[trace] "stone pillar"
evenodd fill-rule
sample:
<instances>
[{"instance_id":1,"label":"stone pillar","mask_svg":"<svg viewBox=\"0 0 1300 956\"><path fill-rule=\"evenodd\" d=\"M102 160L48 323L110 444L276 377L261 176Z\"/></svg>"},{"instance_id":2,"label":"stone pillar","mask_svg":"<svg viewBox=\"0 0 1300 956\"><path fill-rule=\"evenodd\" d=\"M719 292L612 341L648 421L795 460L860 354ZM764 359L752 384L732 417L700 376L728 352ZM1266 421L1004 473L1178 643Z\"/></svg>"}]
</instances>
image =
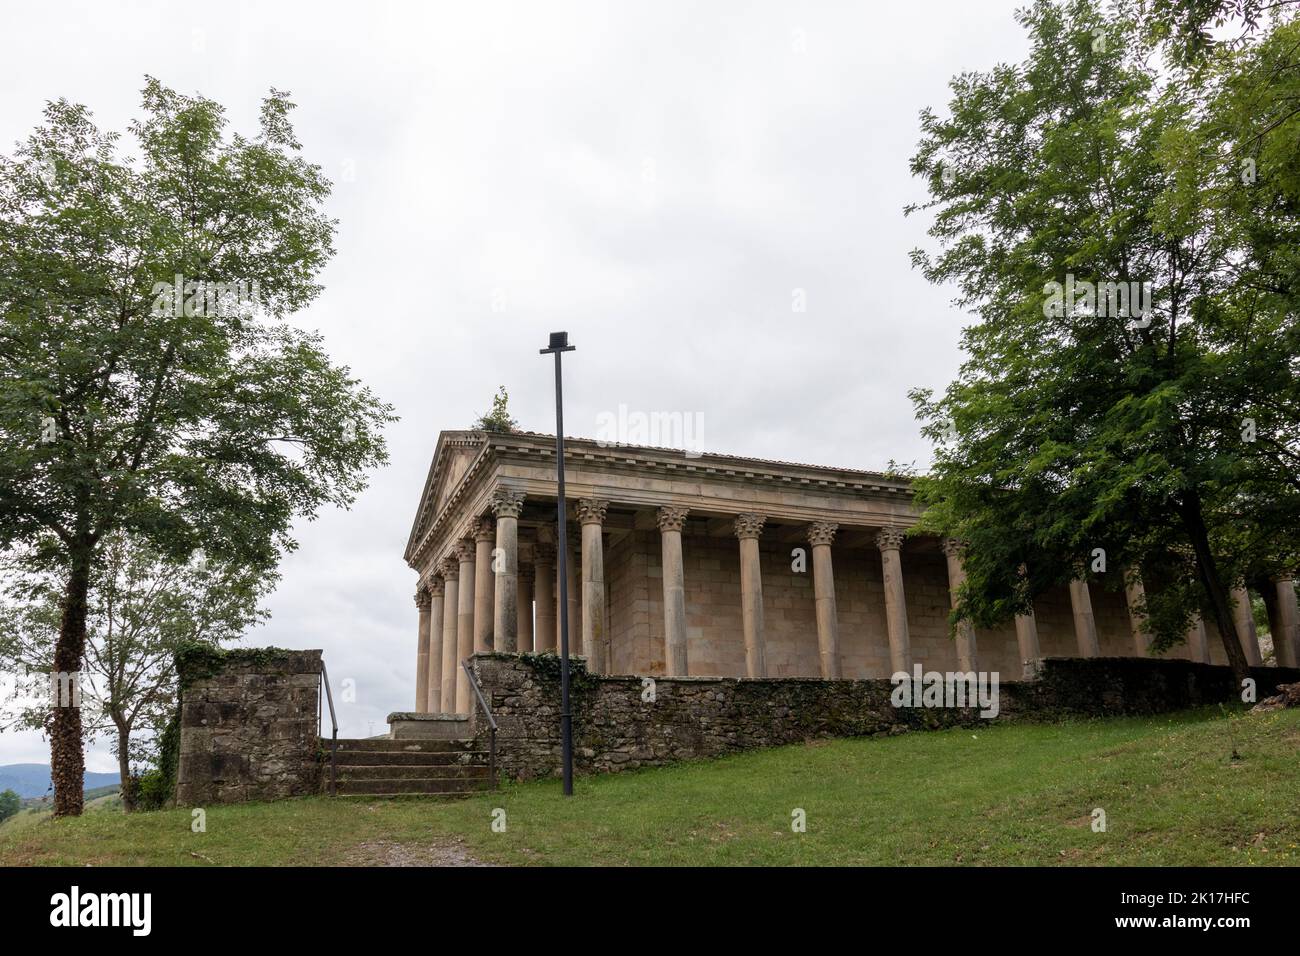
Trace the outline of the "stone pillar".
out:
<instances>
[{"instance_id":1,"label":"stone pillar","mask_svg":"<svg viewBox=\"0 0 1300 956\"><path fill-rule=\"evenodd\" d=\"M440 713L442 705L442 687L441 682L443 655L444 584L440 578L432 577L428 583L427 589L430 599L430 630L427 689L427 713Z\"/></svg>"},{"instance_id":2,"label":"stone pillar","mask_svg":"<svg viewBox=\"0 0 1300 956\"><path fill-rule=\"evenodd\" d=\"M1194 617L1186 633L1186 637L1189 659L1196 662L1206 663L1210 662L1207 633L1202 616L1198 611Z\"/></svg>"},{"instance_id":3,"label":"stone pillar","mask_svg":"<svg viewBox=\"0 0 1300 956\"><path fill-rule=\"evenodd\" d=\"M518 538L517 521L523 505L524 494L507 489L498 489L492 497L492 508L496 518L495 552L489 552L494 578L493 590L494 594L493 627L490 637L494 651L514 654L518 649Z\"/></svg>"},{"instance_id":4,"label":"stone pillar","mask_svg":"<svg viewBox=\"0 0 1300 956\"><path fill-rule=\"evenodd\" d=\"M415 601L418 611L418 630L415 711L419 713L427 712L431 605L429 593L421 585L415 593Z\"/></svg>"},{"instance_id":5,"label":"stone pillar","mask_svg":"<svg viewBox=\"0 0 1300 956\"><path fill-rule=\"evenodd\" d=\"M1135 655L1139 657L1148 657L1151 637L1146 625L1144 584L1138 571L1132 568L1124 568L1125 592Z\"/></svg>"},{"instance_id":6,"label":"stone pillar","mask_svg":"<svg viewBox=\"0 0 1300 956\"><path fill-rule=\"evenodd\" d=\"M1027 613L1015 615L1015 627L1022 668L1022 679L1029 680L1036 678L1040 667L1041 652L1034 611L1031 605ZM1027 567L1022 564L1018 570L1022 580L1027 577Z\"/></svg>"},{"instance_id":7,"label":"stone pillar","mask_svg":"<svg viewBox=\"0 0 1300 956\"><path fill-rule=\"evenodd\" d=\"M532 653L534 649L534 613L533 604L534 570L528 566L521 566L518 573L517 584L517 652L522 653Z\"/></svg>"},{"instance_id":8,"label":"stone pillar","mask_svg":"<svg viewBox=\"0 0 1300 956\"><path fill-rule=\"evenodd\" d=\"M580 655L584 653L581 628L582 616L582 589L580 585L581 557L580 549L581 531L575 527L567 537L567 542L572 542L566 561L566 578L569 630L568 640L571 654Z\"/></svg>"},{"instance_id":9,"label":"stone pillar","mask_svg":"<svg viewBox=\"0 0 1300 956\"><path fill-rule=\"evenodd\" d=\"M1076 576L1071 581L1069 587L1076 638L1080 657L1091 658L1100 656L1100 651L1088 585L1082 567L1076 569Z\"/></svg>"},{"instance_id":10,"label":"stone pillar","mask_svg":"<svg viewBox=\"0 0 1300 956\"><path fill-rule=\"evenodd\" d=\"M1231 597L1234 602L1234 622L1242 648L1250 666L1260 666L1262 659L1251 604L1251 597L1245 584L1232 588Z\"/></svg>"},{"instance_id":11,"label":"stone pillar","mask_svg":"<svg viewBox=\"0 0 1300 956\"><path fill-rule=\"evenodd\" d=\"M475 568L473 602L473 653L487 653L493 651L494 599L493 547L496 535L492 518L481 517L472 524L472 533L475 544Z\"/></svg>"},{"instance_id":12,"label":"stone pillar","mask_svg":"<svg viewBox=\"0 0 1300 956\"><path fill-rule=\"evenodd\" d=\"M958 671L963 672L978 671L978 657L976 636L973 624L969 619L963 619L956 624L955 637ZM959 599L959 592L966 579L962 558L962 546L960 540L949 538L943 542L943 550L946 556L951 606L956 609Z\"/></svg>"},{"instance_id":13,"label":"stone pillar","mask_svg":"<svg viewBox=\"0 0 1300 956\"><path fill-rule=\"evenodd\" d=\"M536 613L535 631L537 652L557 650L558 634L556 591L555 545L547 541L538 540L534 553L534 578Z\"/></svg>"},{"instance_id":14,"label":"stone pillar","mask_svg":"<svg viewBox=\"0 0 1300 956\"><path fill-rule=\"evenodd\" d=\"M1037 677L1041 653L1035 617L1032 608L1028 614L1016 614L1015 625L1017 640L1022 666L1022 678L1028 680Z\"/></svg>"},{"instance_id":15,"label":"stone pillar","mask_svg":"<svg viewBox=\"0 0 1300 956\"><path fill-rule=\"evenodd\" d=\"M658 509L656 519L661 534L665 661L665 676L689 676L687 649L683 559L681 534L689 509L681 507L666 506Z\"/></svg>"},{"instance_id":16,"label":"stone pillar","mask_svg":"<svg viewBox=\"0 0 1300 956\"><path fill-rule=\"evenodd\" d=\"M1292 575L1290 573L1272 578L1276 587L1278 628L1273 637L1275 660L1279 666L1296 667L1300 651L1300 611L1297 607L1297 598Z\"/></svg>"},{"instance_id":17,"label":"stone pillar","mask_svg":"<svg viewBox=\"0 0 1300 956\"><path fill-rule=\"evenodd\" d=\"M766 677L764 619L759 539L765 522L765 516L751 513L737 515L734 531L739 542L739 551L741 582L742 621L746 658L746 676L753 678Z\"/></svg>"},{"instance_id":18,"label":"stone pillar","mask_svg":"<svg viewBox=\"0 0 1300 956\"><path fill-rule=\"evenodd\" d=\"M883 584L886 602L886 613L892 673L905 672L911 674L912 658L900 553L904 538L904 530L896 527L884 527L877 533L876 542L881 555Z\"/></svg>"},{"instance_id":19,"label":"stone pillar","mask_svg":"<svg viewBox=\"0 0 1300 956\"><path fill-rule=\"evenodd\" d=\"M476 579L475 542L467 538L457 542L456 555L459 567L455 712L461 714L470 714L471 687L461 664L474 654L474 632Z\"/></svg>"},{"instance_id":20,"label":"stone pillar","mask_svg":"<svg viewBox=\"0 0 1300 956\"><path fill-rule=\"evenodd\" d=\"M582 652L592 673L603 673L605 669L606 636L604 627L605 615L605 594L603 570L603 542L602 527L609 501L593 498L585 498L578 501L576 510L581 524L582 546L582 599L581 606Z\"/></svg>"},{"instance_id":21,"label":"stone pillar","mask_svg":"<svg viewBox=\"0 0 1300 956\"><path fill-rule=\"evenodd\" d=\"M459 611L458 600L459 564L455 557L446 557L439 563L439 571L444 583L442 630L443 640L441 674L441 691L440 700L443 713L457 713L457 682L460 669L458 654L458 621Z\"/></svg>"},{"instance_id":22,"label":"stone pillar","mask_svg":"<svg viewBox=\"0 0 1300 956\"><path fill-rule=\"evenodd\" d=\"M818 521L809 525L808 538L812 552L814 596L821 674L823 679L839 679L842 674L838 642L838 618L834 583L831 545L838 527L836 523Z\"/></svg>"}]
</instances>

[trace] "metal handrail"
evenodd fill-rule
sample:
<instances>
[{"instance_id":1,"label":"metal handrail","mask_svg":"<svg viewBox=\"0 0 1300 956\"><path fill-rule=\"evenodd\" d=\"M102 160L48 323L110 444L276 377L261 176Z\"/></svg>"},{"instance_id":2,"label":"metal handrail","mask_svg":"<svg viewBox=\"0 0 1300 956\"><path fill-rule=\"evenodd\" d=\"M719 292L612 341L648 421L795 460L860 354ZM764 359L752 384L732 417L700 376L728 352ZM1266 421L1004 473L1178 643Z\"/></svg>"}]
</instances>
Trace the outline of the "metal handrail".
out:
<instances>
[{"instance_id":1,"label":"metal handrail","mask_svg":"<svg viewBox=\"0 0 1300 956\"><path fill-rule=\"evenodd\" d=\"M490 775L493 789L499 789L496 770L496 737L498 728L487 701L477 680L469 665L468 660L463 660L461 664L467 675L470 685L474 692L478 702L481 706L489 724L490 736L489 762L490 768Z\"/></svg>"},{"instance_id":2,"label":"metal handrail","mask_svg":"<svg viewBox=\"0 0 1300 956\"><path fill-rule=\"evenodd\" d=\"M338 728L336 713L329 682L327 668L322 657L321 666L321 680L323 685L331 716L332 728L332 734L330 750L330 795L335 797L337 782L337 750ZM323 709L319 715L323 724Z\"/></svg>"}]
</instances>

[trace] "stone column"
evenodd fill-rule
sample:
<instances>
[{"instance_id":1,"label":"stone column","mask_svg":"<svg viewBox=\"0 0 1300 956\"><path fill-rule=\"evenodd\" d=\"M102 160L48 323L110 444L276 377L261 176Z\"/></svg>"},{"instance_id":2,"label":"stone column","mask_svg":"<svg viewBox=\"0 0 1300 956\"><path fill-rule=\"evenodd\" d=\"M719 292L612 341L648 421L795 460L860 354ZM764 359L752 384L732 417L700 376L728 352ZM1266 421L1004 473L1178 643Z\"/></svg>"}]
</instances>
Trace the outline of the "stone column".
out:
<instances>
[{"instance_id":1,"label":"stone column","mask_svg":"<svg viewBox=\"0 0 1300 956\"><path fill-rule=\"evenodd\" d=\"M442 630L443 640L441 674L441 693L440 698L442 713L457 713L457 682L460 669L458 655L458 618L459 612L458 599L459 564L455 557L446 557L439 563L439 571L444 583Z\"/></svg>"},{"instance_id":2,"label":"stone column","mask_svg":"<svg viewBox=\"0 0 1300 956\"><path fill-rule=\"evenodd\" d=\"M521 566L518 573L517 584L517 652L522 653L532 653L534 649L534 613L533 604L534 568L527 566Z\"/></svg>"},{"instance_id":3,"label":"stone column","mask_svg":"<svg viewBox=\"0 0 1300 956\"><path fill-rule=\"evenodd\" d=\"M1297 659L1300 655L1300 611L1297 607L1297 598L1292 575L1290 573L1272 578L1276 586L1277 602L1278 633L1273 635L1275 661L1280 666L1297 667Z\"/></svg>"},{"instance_id":4,"label":"stone column","mask_svg":"<svg viewBox=\"0 0 1300 956\"><path fill-rule=\"evenodd\" d=\"M431 606L429 593L421 585L415 593L415 601L418 611L418 631L415 712L422 713L427 712L428 690L430 627Z\"/></svg>"},{"instance_id":5,"label":"stone column","mask_svg":"<svg viewBox=\"0 0 1300 956\"><path fill-rule=\"evenodd\" d=\"M877 533L876 542L881 555L883 584L885 593L887 625L892 673L902 672L911 673L912 658L900 553L904 538L904 529L895 527L884 527Z\"/></svg>"},{"instance_id":6,"label":"stone column","mask_svg":"<svg viewBox=\"0 0 1300 956\"><path fill-rule=\"evenodd\" d=\"M1041 659L1041 652L1034 611L1031 605L1027 613L1015 615L1015 627L1022 668L1022 679L1029 680L1037 678ZM1022 579L1027 577L1027 567L1022 564L1018 570Z\"/></svg>"},{"instance_id":7,"label":"stone column","mask_svg":"<svg viewBox=\"0 0 1300 956\"><path fill-rule=\"evenodd\" d=\"M1091 658L1101 656L1088 586L1083 568L1079 567L1069 586L1075 631L1080 657Z\"/></svg>"},{"instance_id":8,"label":"stone column","mask_svg":"<svg viewBox=\"0 0 1300 956\"><path fill-rule=\"evenodd\" d=\"M839 679L842 675L838 641L838 618L834 583L831 545L838 527L835 523L819 521L809 524L808 537L812 552L814 595L821 675L825 679Z\"/></svg>"},{"instance_id":9,"label":"stone column","mask_svg":"<svg viewBox=\"0 0 1300 956\"><path fill-rule=\"evenodd\" d=\"M472 524L472 533L475 544L475 568L473 602L473 653L487 653L493 651L494 597L493 549L496 536L493 519L481 517Z\"/></svg>"},{"instance_id":10,"label":"stone column","mask_svg":"<svg viewBox=\"0 0 1300 956\"><path fill-rule=\"evenodd\" d=\"M666 506L658 509L656 519L661 534L665 661L665 676L689 676L687 648L683 558L681 534L689 509L681 507Z\"/></svg>"},{"instance_id":11,"label":"stone column","mask_svg":"<svg viewBox=\"0 0 1300 956\"><path fill-rule=\"evenodd\" d=\"M430 599L430 631L427 688L427 712L440 714L442 705L442 687L441 682L443 655L444 584L440 578L433 577L429 580L427 588Z\"/></svg>"},{"instance_id":12,"label":"stone column","mask_svg":"<svg viewBox=\"0 0 1300 956\"><path fill-rule=\"evenodd\" d=\"M584 652L581 627L582 619L582 589L580 585L581 557L579 545L581 534L579 528L573 528L567 538L567 542L572 542L566 561L566 578L569 631L568 637L570 653L581 656Z\"/></svg>"},{"instance_id":13,"label":"stone column","mask_svg":"<svg viewBox=\"0 0 1300 956\"><path fill-rule=\"evenodd\" d=\"M1186 633L1186 637L1189 659L1196 662L1206 663L1210 662L1207 633L1202 616L1197 612L1194 617Z\"/></svg>"},{"instance_id":14,"label":"stone column","mask_svg":"<svg viewBox=\"0 0 1300 956\"><path fill-rule=\"evenodd\" d=\"M603 542L602 527L609 501L593 498L585 498L578 501L576 510L581 524L582 546L582 597L581 608L582 652L592 673L603 673L605 668L605 594L603 570Z\"/></svg>"},{"instance_id":15,"label":"stone column","mask_svg":"<svg viewBox=\"0 0 1300 956\"><path fill-rule=\"evenodd\" d=\"M978 657L976 636L973 624L967 618L957 622L955 636L958 671L963 672L978 671ZM944 541L942 548L946 556L951 606L955 609L958 605L960 588L967 578L962 561L962 546L960 540L949 538Z\"/></svg>"},{"instance_id":16,"label":"stone column","mask_svg":"<svg viewBox=\"0 0 1300 956\"><path fill-rule=\"evenodd\" d=\"M524 494L507 489L497 489L492 500L492 508L496 518L495 552L489 552L494 578L493 590L494 594L493 627L490 637L493 649L503 653L515 653L518 649L518 538L517 521L523 505Z\"/></svg>"},{"instance_id":17,"label":"stone column","mask_svg":"<svg viewBox=\"0 0 1300 956\"><path fill-rule=\"evenodd\" d=\"M1144 585L1138 570L1131 568L1124 568L1125 592L1135 655L1139 657L1147 657L1152 638L1146 626Z\"/></svg>"},{"instance_id":18,"label":"stone column","mask_svg":"<svg viewBox=\"0 0 1300 956\"><path fill-rule=\"evenodd\" d=\"M556 650L558 638L556 591L555 545L547 541L539 540L535 546L534 559L534 578L536 613L536 652Z\"/></svg>"},{"instance_id":19,"label":"stone column","mask_svg":"<svg viewBox=\"0 0 1300 956\"><path fill-rule=\"evenodd\" d=\"M474 652L474 634L476 579L475 542L467 538L457 542L456 557L459 564L455 713L469 714L471 689L462 665Z\"/></svg>"},{"instance_id":20,"label":"stone column","mask_svg":"<svg viewBox=\"0 0 1300 956\"><path fill-rule=\"evenodd\" d=\"M1015 616L1015 625L1017 640L1022 666L1022 678L1028 680L1037 676L1041 654L1035 616L1032 610L1027 614L1019 614Z\"/></svg>"},{"instance_id":21,"label":"stone column","mask_svg":"<svg viewBox=\"0 0 1300 956\"><path fill-rule=\"evenodd\" d=\"M766 519L763 515L744 513L736 517L734 530L739 542L739 552L741 581L742 621L746 658L746 676L753 678L766 677L764 619L759 539Z\"/></svg>"},{"instance_id":22,"label":"stone column","mask_svg":"<svg viewBox=\"0 0 1300 956\"><path fill-rule=\"evenodd\" d=\"M1251 597L1245 584L1232 588L1231 597L1234 602L1233 612L1235 625L1242 648L1250 666L1260 666L1262 659L1251 603Z\"/></svg>"}]
</instances>

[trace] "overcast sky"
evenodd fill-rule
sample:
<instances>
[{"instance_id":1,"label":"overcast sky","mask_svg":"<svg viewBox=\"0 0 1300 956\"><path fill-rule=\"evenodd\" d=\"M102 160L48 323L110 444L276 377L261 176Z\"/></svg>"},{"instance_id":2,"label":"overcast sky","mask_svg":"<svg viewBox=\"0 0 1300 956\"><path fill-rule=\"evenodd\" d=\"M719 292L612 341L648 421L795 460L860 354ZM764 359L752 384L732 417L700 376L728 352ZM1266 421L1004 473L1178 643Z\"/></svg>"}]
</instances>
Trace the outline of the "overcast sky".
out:
<instances>
[{"instance_id":1,"label":"overcast sky","mask_svg":"<svg viewBox=\"0 0 1300 956\"><path fill-rule=\"evenodd\" d=\"M904 219L901 208L924 193L907 171L923 106L945 106L950 75L1020 58L1026 48L1010 0L816 3L685 2L545 3L47 2L6 10L5 55L0 64L0 150L7 152L39 122L45 100L63 97L89 105L101 127L122 131L136 114L145 74L224 104L234 129L254 134L260 99L271 87L292 92L298 138L336 184L328 212L339 221L336 256L323 273L324 294L294 321L321 331L335 360L350 367L402 416L387 432L392 459L350 512L328 512L296 531L301 547L283 566L283 581L268 605L274 617L244 644L323 648L333 681L356 680L358 701L339 710L343 737L383 733L387 713L413 705L416 629L415 576L401 557L439 429L466 428L505 384L514 415L527 430L553 431L552 366L537 353L551 330L566 329L578 350L566 358L566 432L596 438L598 416L619 409L699 414L704 449L861 469L928 458L905 392L916 386L943 387L958 367L961 315L909 265L908 251L925 240L923 218ZM0 763L48 761L48 747L38 734L0 734ZM88 770L117 769L103 744L90 748Z\"/></svg>"}]
</instances>

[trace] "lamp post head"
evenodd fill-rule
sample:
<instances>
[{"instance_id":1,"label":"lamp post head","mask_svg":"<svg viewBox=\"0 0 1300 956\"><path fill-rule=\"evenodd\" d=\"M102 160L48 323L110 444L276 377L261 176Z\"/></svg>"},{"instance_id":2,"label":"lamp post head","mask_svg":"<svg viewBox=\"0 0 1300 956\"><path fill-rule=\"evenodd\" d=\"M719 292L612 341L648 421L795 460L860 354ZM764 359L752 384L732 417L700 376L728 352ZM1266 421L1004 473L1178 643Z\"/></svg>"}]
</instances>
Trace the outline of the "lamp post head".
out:
<instances>
[{"instance_id":1,"label":"lamp post head","mask_svg":"<svg viewBox=\"0 0 1300 956\"><path fill-rule=\"evenodd\" d=\"M539 350L539 354L546 354L569 351L575 350L576 347L568 345L568 336L567 332L561 331L550 333L549 340L549 347L545 349Z\"/></svg>"}]
</instances>

